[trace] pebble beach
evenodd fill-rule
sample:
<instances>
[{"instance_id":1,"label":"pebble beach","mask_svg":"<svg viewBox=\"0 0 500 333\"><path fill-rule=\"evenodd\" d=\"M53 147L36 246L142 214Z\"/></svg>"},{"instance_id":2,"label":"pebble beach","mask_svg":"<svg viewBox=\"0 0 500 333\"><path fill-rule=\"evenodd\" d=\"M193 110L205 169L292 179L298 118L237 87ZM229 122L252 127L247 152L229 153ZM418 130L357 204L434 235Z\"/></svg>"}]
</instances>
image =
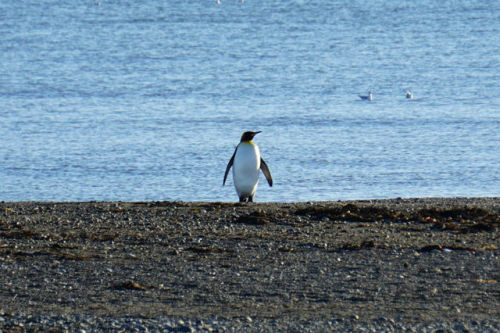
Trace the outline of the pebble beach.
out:
<instances>
[{"instance_id":1,"label":"pebble beach","mask_svg":"<svg viewBox=\"0 0 500 333\"><path fill-rule=\"evenodd\" d=\"M243 331L273 332L280 331L433 331L456 332L471 331L500 332L500 268L500 197L490 198L430 198L294 203L156 202L0 202L0 331L170 331L181 332L204 331L238 332Z\"/></svg>"}]
</instances>

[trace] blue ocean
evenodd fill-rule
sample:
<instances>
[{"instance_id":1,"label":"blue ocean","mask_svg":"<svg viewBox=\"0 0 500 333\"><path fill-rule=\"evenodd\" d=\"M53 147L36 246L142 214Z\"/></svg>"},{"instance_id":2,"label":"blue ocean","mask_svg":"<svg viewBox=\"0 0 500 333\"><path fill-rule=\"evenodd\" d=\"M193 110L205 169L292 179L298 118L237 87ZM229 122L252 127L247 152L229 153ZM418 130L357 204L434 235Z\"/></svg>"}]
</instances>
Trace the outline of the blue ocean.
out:
<instances>
[{"instance_id":1,"label":"blue ocean","mask_svg":"<svg viewBox=\"0 0 500 333\"><path fill-rule=\"evenodd\" d=\"M275 185L269 188L262 174L255 201L283 202L406 197L471 196L500 196L500 1L385 1L225 0L143 1L115 0L0 1L0 201L141 201L145 200L238 201L231 178L222 186L225 168L243 131L263 131L254 138L273 176ZM373 101L362 100L358 95L365 95L373 91ZM406 90L412 91L413 99L406 99Z\"/></svg>"}]
</instances>

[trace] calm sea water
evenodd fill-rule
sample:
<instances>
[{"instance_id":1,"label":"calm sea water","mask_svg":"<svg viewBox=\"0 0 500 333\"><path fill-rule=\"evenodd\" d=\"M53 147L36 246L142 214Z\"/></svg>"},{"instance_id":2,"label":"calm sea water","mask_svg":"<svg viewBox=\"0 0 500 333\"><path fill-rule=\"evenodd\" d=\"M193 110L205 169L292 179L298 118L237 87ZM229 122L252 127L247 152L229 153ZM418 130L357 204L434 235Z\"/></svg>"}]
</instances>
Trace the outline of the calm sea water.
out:
<instances>
[{"instance_id":1,"label":"calm sea water","mask_svg":"<svg viewBox=\"0 0 500 333\"><path fill-rule=\"evenodd\" d=\"M236 201L232 180L222 188L223 172L243 131L262 130L255 140L273 174L275 185L269 189L263 177L255 199L259 201L298 201L428 196L500 196L500 1L293 1L222 0L220 6L213 0L159 1L96 0L86 1L0 1L0 201L30 200L131 200ZM357 94L364 94L373 89L374 101L361 101ZM405 89L413 91L414 100L405 99Z\"/></svg>"}]
</instances>

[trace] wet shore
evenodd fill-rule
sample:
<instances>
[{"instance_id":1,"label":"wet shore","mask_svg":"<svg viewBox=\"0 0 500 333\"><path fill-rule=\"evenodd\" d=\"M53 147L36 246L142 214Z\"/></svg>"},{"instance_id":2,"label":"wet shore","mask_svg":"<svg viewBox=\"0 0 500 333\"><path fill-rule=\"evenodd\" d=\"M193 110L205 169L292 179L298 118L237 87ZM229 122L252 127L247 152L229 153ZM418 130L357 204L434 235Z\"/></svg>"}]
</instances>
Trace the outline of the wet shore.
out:
<instances>
[{"instance_id":1,"label":"wet shore","mask_svg":"<svg viewBox=\"0 0 500 333\"><path fill-rule=\"evenodd\" d=\"M0 202L0 329L81 331L133 329L249 331L304 331L362 329L408 330L412 329L475 330L500 331L500 231L500 198L424 198L405 199L296 203L271 203L99 202L66 203Z\"/></svg>"}]
</instances>

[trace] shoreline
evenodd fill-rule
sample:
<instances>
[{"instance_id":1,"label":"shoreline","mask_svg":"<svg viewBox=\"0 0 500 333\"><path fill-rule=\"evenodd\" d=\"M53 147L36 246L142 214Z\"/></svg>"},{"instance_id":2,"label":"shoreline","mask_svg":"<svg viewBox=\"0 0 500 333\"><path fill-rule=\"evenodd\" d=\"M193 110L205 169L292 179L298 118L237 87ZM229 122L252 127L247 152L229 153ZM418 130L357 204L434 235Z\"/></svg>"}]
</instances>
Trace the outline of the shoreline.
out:
<instances>
[{"instance_id":1,"label":"shoreline","mask_svg":"<svg viewBox=\"0 0 500 333\"><path fill-rule=\"evenodd\" d=\"M500 273L500 198L496 197L460 198L409 198L283 203L182 202L0 202L0 285L4 286L0 299L0 329L103 329L134 328L239 331L382 329L481 329L494 331L500 329Z\"/></svg>"},{"instance_id":2,"label":"shoreline","mask_svg":"<svg viewBox=\"0 0 500 333\"><path fill-rule=\"evenodd\" d=\"M443 196L430 196L428 197L402 197L380 198L339 199L327 200L290 201L256 201L246 204L290 204L313 203L325 203L358 202L386 202L409 201L447 201L454 200L468 202L486 200L500 200L500 196L453 196L449 197ZM220 201L206 201L202 200L194 201L172 200L107 200L84 200L80 201L50 200L19 200L15 201L11 200L1 200L0 204L17 203L89 203L151 203L155 202L197 204L209 204L213 203L220 204L242 204L236 200Z\"/></svg>"}]
</instances>

